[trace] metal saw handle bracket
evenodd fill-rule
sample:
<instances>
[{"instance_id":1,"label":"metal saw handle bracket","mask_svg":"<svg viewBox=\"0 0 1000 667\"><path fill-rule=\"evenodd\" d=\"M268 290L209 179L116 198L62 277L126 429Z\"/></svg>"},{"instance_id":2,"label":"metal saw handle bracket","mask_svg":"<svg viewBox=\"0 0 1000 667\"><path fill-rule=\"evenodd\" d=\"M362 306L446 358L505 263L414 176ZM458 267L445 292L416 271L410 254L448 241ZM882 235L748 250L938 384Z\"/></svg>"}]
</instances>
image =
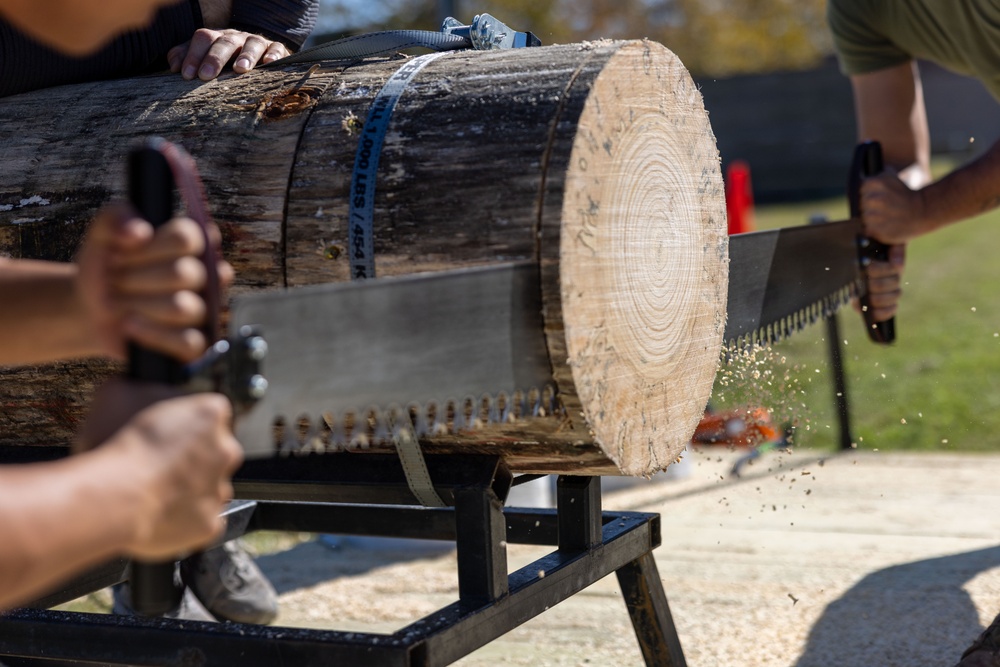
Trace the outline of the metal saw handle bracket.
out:
<instances>
[{"instance_id":1,"label":"metal saw handle bracket","mask_svg":"<svg viewBox=\"0 0 1000 667\"><path fill-rule=\"evenodd\" d=\"M887 344L894 342L895 338L894 317L881 321L874 320L869 291L869 281L866 269L872 261L888 261L890 246L860 234L858 240L858 255L864 281L864 287L860 300L866 330L871 340L876 343ZM848 195L851 218L861 219L860 187L864 178L876 175L882 172L884 167L881 145L876 141L866 141L856 145L848 183Z\"/></svg>"},{"instance_id":2,"label":"metal saw handle bracket","mask_svg":"<svg viewBox=\"0 0 1000 667\"><path fill-rule=\"evenodd\" d=\"M224 395L231 401L234 415L237 419L251 409L267 392L268 382L262 373L262 365L268 353L267 342L255 327L243 325L235 334L212 345L201 358L184 367L184 389L190 393L203 392L216 392Z\"/></svg>"}]
</instances>

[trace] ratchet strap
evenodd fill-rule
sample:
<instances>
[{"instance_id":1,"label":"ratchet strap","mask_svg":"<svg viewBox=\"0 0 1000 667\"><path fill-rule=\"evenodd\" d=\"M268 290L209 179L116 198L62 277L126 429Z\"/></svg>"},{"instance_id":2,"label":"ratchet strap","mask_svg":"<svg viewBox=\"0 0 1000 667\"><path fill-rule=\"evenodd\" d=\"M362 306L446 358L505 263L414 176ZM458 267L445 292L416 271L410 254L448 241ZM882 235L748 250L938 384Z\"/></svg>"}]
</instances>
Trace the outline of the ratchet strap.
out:
<instances>
[{"instance_id":1,"label":"ratchet strap","mask_svg":"<svg viewBox=\"0 0 1000 667\"><path fill-rule=\"evenodd\" d=\"M357 60L378 56L391 55L408 48L424 48L436 51L446 51L472 48L469 40L462 37L440 32L416 30L391 30L364 34L345 38L307 48L262 66L271 67L328 60Z\"/></svg>"},{"instance_id":2,"label":"ratchet strap","mask_svg":"<svg viewBox=\"0 0 1000 667\"><path fill-rule=\"evenodd\" d=\"M343 38L304 49L286 57L261 66L271 67L328 60L358 60L372 57L392 55L404 49L421 48L439 52L465 49L491 50L542 46L540 41L533 33L516 31L489 14L475 15L471 24L467 26L452 17L446 18L440 31L410 30L391 30L374 32Z\"/></svg>"},{"instance_id":3,"label":"ratchet strap","mask_svg":"<svg viewBox=\"0 0 1000 667\"><path fill-rule=\"evenodd\" d=\"M410 59L388 79L371 104L358 143L352 176L349 205L349 251L351 280L375 279L374 234L374 218L376 177L384 138L396 104L408 84L427 64L446 54L440 51ZM409 488L418 502L427 507L444 507L445 503L436 492L418 440L411 427L407 424L395 430L393 442Z\"/></svg>"}]
</instances>

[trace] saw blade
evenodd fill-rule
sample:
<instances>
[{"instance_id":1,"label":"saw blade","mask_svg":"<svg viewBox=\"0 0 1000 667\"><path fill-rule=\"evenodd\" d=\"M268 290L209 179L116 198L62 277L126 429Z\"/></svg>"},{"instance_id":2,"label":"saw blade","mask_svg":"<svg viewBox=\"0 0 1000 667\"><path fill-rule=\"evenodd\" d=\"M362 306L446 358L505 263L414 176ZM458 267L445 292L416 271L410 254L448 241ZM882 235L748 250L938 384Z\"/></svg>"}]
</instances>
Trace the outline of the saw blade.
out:
<instances>
[{"instance_id":1,"label":"saw blade","mask_svg":"<svg viewBox=\"0 0 1000 667\"><path fill-rule=\"evenodd\" d=\"M734 235L730 237L730 258L727 318L724 339L731 349L775 342L834 312L859 293L862 287L858 255L858 237L862 230L860 220L852 219Z\"/></svg>"},{"instance_id":2,"label":"saw blade","mask_svg":"<svg viewBox=\"0 0 1000 667\"><path fill-rule=\"evenodd\" d=\"M268 350L261 369L269 384L265 396L237 421L235 431L248 456L269 456L281 451L361 447L392 438L394 430L405 424L419 436L456 432L476 424L550 412L554 400L551 368L544 336L538 268L534 262L518 262L479 268L305 287L236 298L232 310L231 329L252 325L267 341Z\"/></svg>"}]
</instances>

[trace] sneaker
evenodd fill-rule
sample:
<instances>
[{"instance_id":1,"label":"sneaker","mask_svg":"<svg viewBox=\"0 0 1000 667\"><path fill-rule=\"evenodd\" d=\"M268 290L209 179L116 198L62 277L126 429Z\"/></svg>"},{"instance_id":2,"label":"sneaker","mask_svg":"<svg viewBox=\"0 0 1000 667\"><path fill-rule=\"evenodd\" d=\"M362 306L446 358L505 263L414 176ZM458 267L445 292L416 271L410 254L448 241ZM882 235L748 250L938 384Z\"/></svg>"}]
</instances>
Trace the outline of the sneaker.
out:
<instances>
[{"instance_id":1,"label":"sneaker","mask_svg":"<svg viewBox=\"0 0 1000 667\"><path fill-rule=\"evenodd\" d=\"M217 618L212 615L201 603L189 588L185 588L179 608L167 613L161 617L182 620L217 622ZM112 613L117 615L132 616L139 615L132 606L130 585L126 582L112 586L113 602Z\"/></svg>"},{"instance_id":2,"label":"sneaker","mask_svg":"<svg viewBox=\"0 0 1000 667\"><path fill-rule=\"evenodd\" d=\"M188 558L181 565L183 579L208 610L218 618L243 623L268 624L274 621L278 612L277 594L273 586L260 570L239 540L233 540L221 546Z\"/></svg>"},{"instance_id":3,"label":"sneaker","mask_svg":"<svg viewBox=\"0 0 1000 667\"><path fill-rule=\"evenodd\" d=\"M1000 667L1000 614L962 655L962 659L956 667Z\"/></svg>"}]
</instances>

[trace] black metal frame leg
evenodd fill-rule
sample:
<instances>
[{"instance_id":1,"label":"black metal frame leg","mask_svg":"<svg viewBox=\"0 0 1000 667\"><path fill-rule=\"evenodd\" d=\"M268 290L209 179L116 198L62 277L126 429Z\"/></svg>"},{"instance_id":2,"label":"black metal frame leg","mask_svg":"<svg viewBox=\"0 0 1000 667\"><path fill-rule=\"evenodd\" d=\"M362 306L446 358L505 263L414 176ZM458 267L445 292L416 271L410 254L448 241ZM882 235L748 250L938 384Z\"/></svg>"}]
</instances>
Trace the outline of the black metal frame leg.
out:
<instances>
[{"instance_id":1,"label":"black metal frame leg","mask_svg":"<svg viewBox=\"0 0 1000 667\"><path fill-rule=\"evenodd\" d=\"M647 667L686 667L686 662L654 559L651 553L647 553L636 560L617 570L616 573Z\"/></svg>"}]
</instances>

